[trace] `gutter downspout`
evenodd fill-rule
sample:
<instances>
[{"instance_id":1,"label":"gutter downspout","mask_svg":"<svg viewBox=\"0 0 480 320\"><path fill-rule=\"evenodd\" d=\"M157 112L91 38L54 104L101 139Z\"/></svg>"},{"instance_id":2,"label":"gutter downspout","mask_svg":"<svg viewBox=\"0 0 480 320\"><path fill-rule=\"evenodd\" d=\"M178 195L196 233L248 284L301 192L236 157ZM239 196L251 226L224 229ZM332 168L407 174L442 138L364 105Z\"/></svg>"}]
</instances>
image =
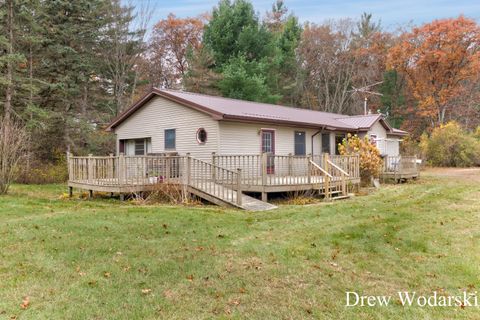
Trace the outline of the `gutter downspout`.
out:
<instances>
[{"instance_id":1,"label":"gutter downspout","mask_svg":"<svg viewBox=\"0 0 480 320\"><path fill-rule=\"evenodd\" d=\"M314 155L314 137L319 134L324 132L325 126L324 126L322 127L321 128L321 129L314 133L311 137L311 154Z\"/></svg>"}]
</instances>

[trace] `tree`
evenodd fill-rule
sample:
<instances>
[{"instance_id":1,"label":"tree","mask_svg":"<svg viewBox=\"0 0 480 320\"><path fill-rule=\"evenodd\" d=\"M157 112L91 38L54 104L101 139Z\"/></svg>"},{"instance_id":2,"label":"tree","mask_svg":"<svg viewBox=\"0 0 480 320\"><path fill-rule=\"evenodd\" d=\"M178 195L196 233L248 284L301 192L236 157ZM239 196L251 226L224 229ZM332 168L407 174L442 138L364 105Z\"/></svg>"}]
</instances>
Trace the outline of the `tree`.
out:
<instances>
[{"instance_id":1,"label":"tree","mask_svg":"<svg viewBox=\"0 0 480 320\"><path fill-rule=\"evenodd\" d=\"M108 87L112 93L114 98L110 105L112 115L118 115L127 105L132 103L132 99L135 93L137 77L136 67L141 55L145 50L144 38L149 18L148 8L142 8L136 15L134 12L135 8L131 6L123 6L119 0L112 0L107 3L107 14L105 18L106 24L103 31L100 51L103 61L103 74L104 86Z\"/></svg>"},{"instance_id":2,"label":"tree","mask_svg":"<svg viewBox=\"0 0 480 320\"><path fill-rule=\"evenodd\" d=\"M187 55L188 64L189 68L183 80L184 87L189 91L213 95L220 95L218 83L222 78L221 74L215 71L215 64L213 56L210 50L209 50L202 45L196 50L191 50Z\"/></svg>"},{"instance_id":3,"label":"tree","mask_svg":"<svg viewBox=\"0 0 480 320\"><path fill-rule=\"evenodd\" d=\"M296 51L301 38L302 30L297 17L290 15L287 17L282 17L288 12L281 1L282 5L277 13L272 15L277 19L274 25L270 24L269 29L272 30L274 39L274 53L272 58L270 71L267 78L270 86L273 90L281 95L283 104L292 105L296 105L295 92L298 69ZM280 11L283 15L279 16ZM276 6L279 7L278 1Z\"/></svg>"},{"instance_id":4,"label":"tree","mask_svg":"<svg viewBox=\"0 0 480 320\"><path fill-rule=\"evenodd\" d=\"M381 25L380 21L376 22L372 21L373 14L364 12L361 16L360 20L357 24L357 31L356 33L357 37L365 39L369 39L373 35L380 32L381 30Z\"/></svg>"},{"instance_id":5,"label":"tree","mask_svg":"<svg viewBox=\"0 0 480 320\"><path fill-rule=\"evenodd\" d=\"M351 101L351 94L349 91L356 73L357 63L357 57L352 50L353 31L354 25L352 20L342 20L335 22L329 22L319 25L309 23L305 25L303 32L301 41L298 48L299 62L301 69L302 80L298 81L300 93L302 95L301 104L310 108L329 112L342 113L348 112Z\"/></svg>"},{"instance_id":6,"label":"tree","mask_svg":"<svg viewBox=\"0 0 480 320\"><path fill-rule=\"evenodd\" d=\"M288 9L285 5L283 0L276 0L272 6L272 10L266 13L265 22L267 29L274 33L281 33L285 24L288 11Z\"/></svg>"},{"instance_id":7,"label":"tree","mask_svg":"<svg viewBox=\"0 0 480 320\"><path fill-rule=\"evenodd\" d=\"M253 61L249 61L242 56L231 59L229 63L225 65L222 75L224 76L219 82L219 87L223 95L229 97L243 100L267 102L270 103L276 103L280 97L271 94L269 91L264 74L266 74L265 68L268 66L265 63Z\"/></svg>"},{"instance_id":8,"label":"tree","mask_svg":"<svg viewBox=\"0 0 480 320\"><path fill-rule=\"evenodd\" d=\"M16 119L9 115L9 117L0 117L0 194L6 194L11 184L18 173L18 169L19 164L25 158L28 147L28 142L29 138L28 133L23 125Z\"/></svg>"},{"instance_id":9,"label":"tree","mask_svg":"<svg viewBox=\"0 0 480 320\"><path fill-rule=\"evenodd\" d=\"M242 54L248 61L258 60L270 54L272 49L271 42L271 36L264 26L260 25L259 20L254 11L252 4L245 0L234 0L233 3L228 0L221 0L218 5L213 10L212 16L209 22L205 27L203 38L203 42L207 49L211 50L217 67L221 67L232 58Z\"/></svg>"},{"instance_id":10,"label":"tree","mask_svg":"<svg viewBox=\"0 0 480 320\"><path fill-rule=\"evenodd\" d=\"M154 26L151 40L149 46L149 52L147 56L148 64L155 72L150 79L152 86L163 87L169 87L178 86L185 76L188 70L188 61L187 56L189 51L196 51L200 48L204 24L202 17L192 18L176 18L174 14L169 14L168 19L161 20Z\"/></svg>"},{"instance_id":11,"label":"tree","mask_svg":"<svg viewBox=\"0 0 480 320\"><path fill-rule=\"evenodd\" d=\"M443 124L449 118L456 107L452 102L457 98L465 94L465 84L476 79L480 69L480 29L476 22L461 16L458 18L437 20L414 29L409 33L403 35L401 41L389 51L388 64L390 69L394 69L406 79L408 87L417 101L417 115L429 121L431 127Z\"/></svg>"},{"instance_id":12,"label":"tree","mask_svg":"<svg viewBox=\"0 0 480 320\"><path fill-rule=\"evenodd\" d=\"M4 113L4 117L8 120L10 119L12 111L12 101L14 86L13 80L14 64L18 58L14 54L14 48L13 50L14 42L13 30L14 28L14 0L6 0L6 25L5 29L7 36L4 41L6 46L6 58L5 56L6 70L5 85L6 87L5 92Z\"/></svg>"}]
</instances>

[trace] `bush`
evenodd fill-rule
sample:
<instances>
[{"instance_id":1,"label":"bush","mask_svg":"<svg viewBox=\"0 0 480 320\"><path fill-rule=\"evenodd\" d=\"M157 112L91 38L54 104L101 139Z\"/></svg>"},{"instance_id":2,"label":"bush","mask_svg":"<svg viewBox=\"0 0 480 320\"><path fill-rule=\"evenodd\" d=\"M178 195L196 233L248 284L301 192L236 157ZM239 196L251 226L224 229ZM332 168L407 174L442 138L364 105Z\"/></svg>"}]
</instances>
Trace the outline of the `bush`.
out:
<instances>
[{"instance_id":1,"label":"bush","mask_svg":"<svg viewBox=\"0 0 480 320\"><path fill-rule=\"evenodd\" d=\"M11 184L15 179L19 171L19 165L21 165L26 156L28 147L29 139L28 134L24 126L17 120L9 118L0 118L0 194L6 194Z\"/></svg>"},{"instance_id":2,"label":"bush","mask_svg":"<svg viewBox=\"0 0 480 320\"><path fill-rule=\"evenodd\" d=\"M44 184L63 183L68 180L68 170L67 165L65 161L60 161L55 163L35 163L31 164L29 168L25 167L22 168L18 178L17 177L16 182L20 183L29 184Z\"/></svg>"},{"instance_id":3,"label":"bush","mask_svg":"<svg viewBox=\"0 0 480 320\"><path fill-rule=\"evenodd\" d=\"M450 122L434 129L430 137L426 135L422 136L420 145L426 157L429 164L435 166L463 167L467 167L476 165L480 165L480 140L476 138L476 134L470 134L461 128L459 124L455 122Z\"/></svg>"},{"instance_id":4,"label":"bush","mask_svg":"<svg viewBox=\"0 0 480 320\"><path fill-rule=\"evenodd\" d=\"M360 171L361 181L364 185L370 183L372 177L374 178L378 178L382 170L383 162L378 148L366 137L362 139L355 135L348 134L347 138L343 140L342 144L339 144L339 151L341 155L351 155L358 154L360 159Z\"/></svg>"}]
</instances>

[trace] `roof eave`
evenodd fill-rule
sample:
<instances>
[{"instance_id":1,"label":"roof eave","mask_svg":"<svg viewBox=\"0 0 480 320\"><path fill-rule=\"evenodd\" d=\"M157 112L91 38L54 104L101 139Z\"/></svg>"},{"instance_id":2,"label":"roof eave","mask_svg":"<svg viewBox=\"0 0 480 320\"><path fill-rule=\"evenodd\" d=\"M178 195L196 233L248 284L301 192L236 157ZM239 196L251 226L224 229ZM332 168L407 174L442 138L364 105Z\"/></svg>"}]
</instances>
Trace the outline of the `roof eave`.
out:
<instances>
[{"instance_id":1,"label":"roof eave","mask_svg":"<svg viewBox=\"0 0 480 320\"><path fill-rule=\"evenodd\" d=\"M258 123L281 124L297 126L312 128L326 128L333 131L335 130L350 131L357 131L357 128L353 127L348 127L334 126L325 124L313 123L301 122L288 120L276 119L261 118L248 116L243 116L224 114L223 117L224 120L234 121L249 122Z\"/></svg>"},{"instance_id":2,"label":"roof eave","mask_svg":"<svg viewBox=\"0 0 480 320\"><path fill-rule=\"evenodd\" d=\"M130 107L124 112L118 116L107 126L106 131L113 131L115 127L119 125L144 105L152 98L155 96L159 96L169 100L191 108L209 115L215 120L219 120L223 118L223 114L206 107L178 97L163 91L154 88L146 94L138 101Z\"/></svg>"}]
</instances>

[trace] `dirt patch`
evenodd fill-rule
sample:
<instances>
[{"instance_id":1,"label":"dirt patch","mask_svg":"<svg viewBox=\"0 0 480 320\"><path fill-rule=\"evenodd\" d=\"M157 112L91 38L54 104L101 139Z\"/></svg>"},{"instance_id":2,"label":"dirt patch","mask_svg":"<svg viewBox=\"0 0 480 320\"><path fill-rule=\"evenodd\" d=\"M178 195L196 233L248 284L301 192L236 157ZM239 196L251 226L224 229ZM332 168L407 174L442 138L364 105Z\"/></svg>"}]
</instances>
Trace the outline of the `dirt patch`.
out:
<instances>
[{"instance_id":1,"label":"dirt patch","mask_svg":"<svg viewBox=\"0 0 480 320\"><path fill-rule=\"evenodd\" d=\"M421 173L426 176L443 177L448 177L455 178L461 180L480 182L480 168L428 168Z\"/></svg>"}]
</instances>

